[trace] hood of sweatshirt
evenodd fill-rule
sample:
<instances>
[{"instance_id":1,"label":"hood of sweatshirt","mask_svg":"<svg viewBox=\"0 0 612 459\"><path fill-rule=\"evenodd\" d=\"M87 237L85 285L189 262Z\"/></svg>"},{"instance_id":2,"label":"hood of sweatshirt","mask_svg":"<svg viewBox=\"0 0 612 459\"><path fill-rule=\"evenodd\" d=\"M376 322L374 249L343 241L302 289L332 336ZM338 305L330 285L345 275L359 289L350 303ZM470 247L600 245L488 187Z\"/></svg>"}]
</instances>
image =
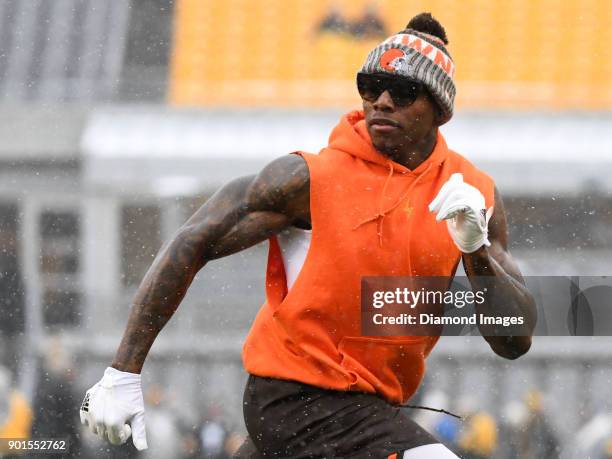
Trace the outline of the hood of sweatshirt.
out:
<instances>
[{"instance_id":1,"label":"hood of sweatshirt","mask_svg":"<svg viewBox=\"0 0 612 459\"><path fill-rule=\"evenodd\" d=\"M331 132L329 139L328 147L337 150L344 152L368 162L376 164L394 172L403 173L410 173L419 175L426 170L442 164L446 158L448 153L448 149L445 141L442 135L438 132L436 144L431 155L416 168L412 170L386 157L375 148L368 132L363 111L353 111L344 115L338 124Z\"/></svg>"},{"instance_id":2,"label":"hood of sweatshirt","mask_svg":"<svg viewBox=\"0 0 612 459\"><path fill-rule=\"evenodd\" d=\"M412 170L386 157L375 148L368 133L363 111L353 111L343 116L330 135L328 148L346 153L383 168L387 171L387 177L380 191L378 209L369 217L357 224L354 229L371 222L376 222L379 244L383 246L383 223L386 215L399 206L412 191L416 185L420 182L432 171L437 169L441 166L448 155L448 149L443 137L439 132L434 149L427 159ZM389 206L385 206L388 185L395 173L414 175L414 179L396 202Z\"/></svg>"}]
</instances>

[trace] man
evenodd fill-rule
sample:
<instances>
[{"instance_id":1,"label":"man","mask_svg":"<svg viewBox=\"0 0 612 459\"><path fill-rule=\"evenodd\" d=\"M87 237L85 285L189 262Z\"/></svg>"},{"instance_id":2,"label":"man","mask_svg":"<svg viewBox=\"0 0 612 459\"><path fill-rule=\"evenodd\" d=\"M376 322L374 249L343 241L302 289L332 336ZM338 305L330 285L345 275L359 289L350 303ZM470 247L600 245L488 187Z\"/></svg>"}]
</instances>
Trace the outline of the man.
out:
<instances>
[{"instance_id":1,"label":"man","mask_svg":"<svg viewBox=\"0 0 612 459\"><path fill-rule=\"evenodd\" d=\"M452 117L455 89L453 81L454 65L445 47L447 41L443 27L427 13L413 18L405 31L384 41L370 53L357 79L364 111L348 113L332 133L329 146L316 155L301 153L276 159L255 176L240 178L225 186L206 202L161 250L137 292L124 336L113 363L100 382L87 392L81 418L96 434L120 444L132 434L137 449L146 448L140 373L150 347L179 304L196 273L210 260L229 255L269 238L270 246L266 286L267 300L257 316L243 349L243 361L250 376L245 393L244 414L249 437L237 457L366 457L449 458L457 457L411 420L399 409L415 392L424 374L424 360L438 338L415 336L380 338L360 336L360 276L453 276L460 259L474 287L482 288L482 276L496 282L477 311L485 315L523 316L528 320L514 337L497 336L481 328L494 352L512 360L529 350L535 318L535 306L507 249L506 222L502 202L491 179L449 148L437 128Z\"/></svg>"}]
</instances>

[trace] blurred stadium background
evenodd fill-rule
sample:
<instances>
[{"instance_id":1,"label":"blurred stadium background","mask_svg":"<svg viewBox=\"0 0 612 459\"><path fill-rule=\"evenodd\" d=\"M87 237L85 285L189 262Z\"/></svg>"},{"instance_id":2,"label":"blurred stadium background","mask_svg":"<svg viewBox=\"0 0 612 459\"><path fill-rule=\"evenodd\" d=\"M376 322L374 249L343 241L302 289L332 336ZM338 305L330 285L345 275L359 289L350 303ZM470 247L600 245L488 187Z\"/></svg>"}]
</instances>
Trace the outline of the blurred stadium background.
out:
<instances>
[{"instance_id":1,"label":"blurred stadium background","mask_svg":"<svg viewBox=\"0 0 612 459\"><path fill-rule=\"evenodd\" d=\"M111 360L126 321L132 295L159 247L216 188L232 177L254 172L273 158L295 150L319 151L341 113L361 106L353 80L369 48L422 11L431 11L446 28L457 67L458 94L456 118L442 128L451 146L493 175L504 198L510 222L512 249L526 275L612 275L612 4L607 0L429 0L0 0L0 357L34 412L34 437L62 433L70 423L75 432L80 395L97 380ZM493 458L612 457L612 341L608 338L537 338L529 354L514 363L495 357L481 339L445 337L430 357L428 376L417 398L424 403L472 415L457 425L443 415L414 414L449 443L458 444L467 457ZM143 374L150 410L150 457L224 457L214 449L233 431L229 444L244 433L240 407L245 376L240 359L241 342L263 298L266 243L210 265L201 271L181 308L155 344ZM81 436L83 457L119 457L119 451L104 449L89 436ZM74 418L58 423L40 410L55 399ZM135 455L126 447L121 454Z\"/></svg>"}]
</instances>

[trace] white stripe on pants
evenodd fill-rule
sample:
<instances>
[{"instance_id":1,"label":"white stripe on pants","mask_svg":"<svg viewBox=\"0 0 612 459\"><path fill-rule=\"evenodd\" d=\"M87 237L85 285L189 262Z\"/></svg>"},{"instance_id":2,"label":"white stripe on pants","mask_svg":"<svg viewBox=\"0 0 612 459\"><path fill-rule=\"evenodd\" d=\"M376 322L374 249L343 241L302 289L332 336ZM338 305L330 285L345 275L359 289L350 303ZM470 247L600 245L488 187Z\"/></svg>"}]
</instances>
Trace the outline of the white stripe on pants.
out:
<instances>
[{"instance_id":1,"label":"white stripe on pants","mask_svg":"<svg viewBox=\"0 0 612 459\"><path fill-rule=\"evenodd\" d=\"M435 444L432 444L421 446L405 451L403 455L403 459L459 459L458 457L443 445L439 443Z\"/></svg>"}]
</instances>

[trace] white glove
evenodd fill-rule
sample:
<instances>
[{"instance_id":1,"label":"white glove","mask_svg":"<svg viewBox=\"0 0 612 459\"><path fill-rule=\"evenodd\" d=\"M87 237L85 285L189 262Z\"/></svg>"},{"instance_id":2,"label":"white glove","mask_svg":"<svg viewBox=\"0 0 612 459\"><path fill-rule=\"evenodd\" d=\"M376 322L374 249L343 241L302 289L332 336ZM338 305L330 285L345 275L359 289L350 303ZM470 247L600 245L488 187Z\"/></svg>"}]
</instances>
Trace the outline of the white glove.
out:
<instances>
[{"instance_id":1,"label":"white glove","mask_svg":"<svg viewBox=\"0 0 612 459\"><path fill-rule=\"evenodd\" d=\"M488 237L488 223L493 212L493 207L486 210L485 199L481 192L476 188L464 182L462 173L454 173L442 187L437 195L429 205L429 211L436 213L436 221L446 220L449 233L459 250L464 253L471 253L483 246L491 246Z\"/></svg>"},{"instance_id":2,"label":"white glove","mask_svg":"<svg viewBox=\"0 0 612 459\"><path fill-rule=\"evenodd\" d=\"M110 443L117 445L124 444L132 434L134 446L139 450L147 449L147 444L144 417L144 403L141 386L141 374L123 372L109 366L105 371L103 378L87 391L80 410L80 421L103 440L107 436Z\"/></svg>"}]
</instances>

